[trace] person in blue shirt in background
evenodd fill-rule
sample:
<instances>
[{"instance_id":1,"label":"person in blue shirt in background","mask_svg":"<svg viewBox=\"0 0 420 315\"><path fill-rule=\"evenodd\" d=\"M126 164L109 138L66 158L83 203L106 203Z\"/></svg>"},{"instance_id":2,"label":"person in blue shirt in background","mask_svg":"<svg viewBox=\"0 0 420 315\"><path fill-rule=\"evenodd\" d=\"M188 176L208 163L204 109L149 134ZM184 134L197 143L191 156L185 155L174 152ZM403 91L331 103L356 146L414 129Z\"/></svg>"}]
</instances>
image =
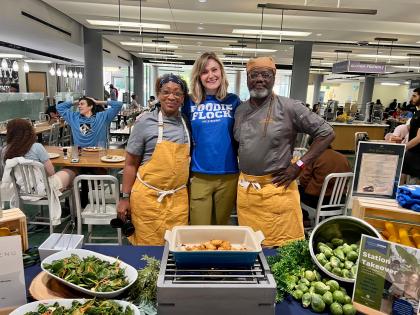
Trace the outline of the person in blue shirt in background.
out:
<instances>
[{"instance_id":1,"label":"person in blue shirt in background","mask_svg":"<svg viewBox=\"0 0 420 315\"><path fill-rule=\"evenodd\" d=\"M182 112L190 120L193 142L191 167L190 204L190 221L191 225L227 224L236 201L236 192L238 176L237 146L233 136L234 115L240 100L238 96L227 92L228 83L222 63L214 52L205 52L194 63L191 76L191 96L184 104Z\"/></svg>"},{"instance_id":2,"label":"person in blue shirt in background","mask_svg":"<svg viewBox=\"0 0 420 315\"><path fill-rule=\"evenodd\" d=\"M74 145L77 145L81 147L93 147L98 146L99 143L106 143L108 126L121 109L122 105L122 102L114 101L98 101L88 97L81 97L78 101L72 102L71 101L62 103L57 105L57 110L61 117L63 117L71 127ZM72 105L78 105L79 112L72 111ZM103 107L107 104L111 107L105 110Z\"/></svg>"}]
</instances>

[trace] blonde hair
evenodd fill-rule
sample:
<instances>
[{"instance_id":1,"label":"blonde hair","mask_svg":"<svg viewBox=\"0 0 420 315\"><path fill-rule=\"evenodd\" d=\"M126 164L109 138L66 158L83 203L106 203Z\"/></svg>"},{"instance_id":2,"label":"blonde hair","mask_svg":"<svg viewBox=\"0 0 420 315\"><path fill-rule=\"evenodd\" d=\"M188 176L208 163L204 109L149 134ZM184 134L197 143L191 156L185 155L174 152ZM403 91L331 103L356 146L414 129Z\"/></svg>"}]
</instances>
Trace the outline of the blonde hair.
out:
<instances>
[{"instance_id":1,"label":"blonde hair","mask_svg":"<svg viewBox=\"0 0 420 315\"><path fill-rule=\"evenodd\" d=\"M191 76L191 95L192 99L195 103L199 103L205 100L206 94L205 88L202 83L200 77L204 70L208 61L212 59L218 63L220 67L221 73L221 83L219 87L215 96L220 102L227 96L228 83L223 65L223 64L214 52L205 52L195 61L192 69Z\"/></svg>"}]
</instances>

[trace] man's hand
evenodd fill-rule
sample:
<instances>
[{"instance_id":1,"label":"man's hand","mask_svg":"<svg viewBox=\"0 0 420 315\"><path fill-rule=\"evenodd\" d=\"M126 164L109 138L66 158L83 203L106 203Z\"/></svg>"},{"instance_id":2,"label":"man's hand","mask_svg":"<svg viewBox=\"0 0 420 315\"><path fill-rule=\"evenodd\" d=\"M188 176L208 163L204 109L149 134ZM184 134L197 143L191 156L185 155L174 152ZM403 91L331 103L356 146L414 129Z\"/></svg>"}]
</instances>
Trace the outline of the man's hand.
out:
<instances>
[{"instance_id":1,"label":"man's hand","mask_svg":"<svg viewBox=\"0 0 420 315\"><path fill-rule=\"evenodd\" d=\"M273 178L272 182L275 186L280 187L278 186L283 186L287 189L290 184L297 178L301 170L297 165L293 163L294 164L290 164L288 168L279 170L273 174Z\"/></svg>"},{"instance_id":2,"label":"man's hand","mask_svg":"<svg viewBox=\"0 0 420 315\"><path fill-rule=\"evenodd\" d=\"M129 215L131 215L131 210L130 203L129 199L120 199L120 200L117 207L117 215L124 223Z\"/></svg>"}]
</instances>

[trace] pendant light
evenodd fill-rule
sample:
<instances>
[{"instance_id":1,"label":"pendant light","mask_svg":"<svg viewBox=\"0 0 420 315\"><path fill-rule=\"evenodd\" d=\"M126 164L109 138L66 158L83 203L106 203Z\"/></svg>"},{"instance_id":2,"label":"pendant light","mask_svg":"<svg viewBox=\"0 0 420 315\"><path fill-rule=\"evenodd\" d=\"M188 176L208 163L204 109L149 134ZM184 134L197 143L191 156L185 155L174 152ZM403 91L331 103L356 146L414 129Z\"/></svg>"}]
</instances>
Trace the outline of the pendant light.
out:
<instances>
[{"instance_id":1,"label":"pendant light","mask_svg":"<svg viewBox=\"0 0 420 315\"><path fill-rule=\"evenodd\" d=\"M19 70L19 66L16 60L15 60L12 65L12 70L16 72Z\"/></svg>"},{"instance_id":2,"label":"pendant light","mask_svg":"<svg viewBox=\"0 0 420 315\"><path fill-rule=\"evenodd\" d=\"M61 77L62 73L61 69L59 67L56 72L57 77Z\"/></svg>"},{"instance_id":3,"label":"pendant light","mask_svg":"<svg viewBox=\"0 0 420 315\"><path fill-rule=\"evenodd\" d=\"M51 66L49 70L49 72L51 76L55 76L56 72L53 66Z\"/></svg>"},{"instance_id":4,"label":"pendant light","mask_svg":"<svg viewBox=\"0 0 420 315\"><path fill-rule=\"evenodd\" d=\"M6 59L4 59L6 58L2 59L1 64L1 69L3 70L7 70L8 68L8 63Z\"/></svg>"},{"instance_id":5,"label":"pendant light","mask_svg":"<svg viewBox=\"0 0 420 315\"><path fill-rule=\"evenodd\" d=\"M83 79L83 75L81 70L78 75L79 79Z\"/></svg>"},{"instance_id":6,"label":"pendant light","mask_svg":"<svg viewBox=\"0 0 420 315\"><path fill-rule=\"evenodd\" d=\"M62 73L63 77L66 78L68 77L68 73L66 69L65 67Z\"/></svg>"},{"instance_id":7,"label":"pendant light","mask_svg":"<svg viewBox=\"0 0 420 315\"><path fill-rule=\"evenodd\" d=\"M27 62L25 62L23 68L25 73L28 73L30 71L29 66Z\"/></svg>"},{"instance_id":8,"label":"pendant light","mask_svg":"<svg viewBox=\"0 0 420 315\"><path fill-rule=\"evenodd\" d=\"M73 78L73 71L70 69L68 73L68 77L71 78Z\"/></svg>"}]
</instances>

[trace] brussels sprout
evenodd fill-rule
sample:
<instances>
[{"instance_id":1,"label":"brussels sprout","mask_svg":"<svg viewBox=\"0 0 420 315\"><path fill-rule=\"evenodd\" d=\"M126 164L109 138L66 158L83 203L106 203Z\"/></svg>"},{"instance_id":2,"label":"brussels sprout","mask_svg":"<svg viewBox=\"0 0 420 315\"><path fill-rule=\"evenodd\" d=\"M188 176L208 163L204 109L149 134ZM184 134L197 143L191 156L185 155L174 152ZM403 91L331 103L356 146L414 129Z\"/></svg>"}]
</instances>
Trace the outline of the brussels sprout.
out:
<instances>
[{"instance_id":1,"label":"brussels sprout","mask_svg":"<svg viewBox=\"0 0 420 315\"><path fill-rule=\"evenodd\" d=\"M350 270L351 278L354 278L352 279L356 278L357 270L357 265L353 265Z\"/></svg>"},{"instance_id":2,"label":"brussels sprout","mask_svg":"<svg viewBox=\"0 0 420 315\"><path fill-rule=\"evenodd\" d=\"M325 246L325 251L324 249L323 253L327 259L328 259L333 256L333 250L329 248L326 248Z\"/></svg>"},{"instance_id":3,"label":"brussels sprout","mask_svg":"<svg viewBox=\"0 0 420 315\"><path fill-rule=\"evenodd\" d=\"M332 293L338 290L339 290L340 287L338 282L335 280L329 280L325 283L330 287L330 292L332 292Z\"/></svg>"},{"instance_id":4,"label":"brussels sprout","mask_svg":"<svg viewBox=\"0 0 420 315\"><path fill-rule=\"evenodd\" d=\"M330 262L329 262L325 264L324 267L326 269L329 271L332 271L332 267Z\"/></svg>"},{"instance_id":5,"label":"brussels sprout","mask_svg":"<svg viewBox=\"0 0 420 315\"><path fill-rule=\"evenodd\" d=\"M324 311L325 309L325 303L323 300L321 295L317 294L313 294L312 297L311 302L311 306L312 310L319 313Z\"/></svg>"},{"instance_id":6,"label":"brussels sprout","mask_svg":"<svg viewBox=\"0 0 420 315\"><path fill-rule=\"evenodd\" d=\"M333 256L330 259L331 267L334 268L339 267L340 261L337 257Z\"/></svg>"},{"instance_id":7,"label":"brussels sprout","mask_svg":"<svg viewBox=\"0 0 420 315\"><path fill-rule=\"evenodd\" d=\"M324 293L322 297L324 302L325 302L325 304L329 305L333 303L333 298L332 293L328 291L329 292Z\"/></svg>"},{"instance_id":8,"label":"brussels sprout","mask_svg":"<svg viewBox=\"0 0 420 315\"><path fill-rule=\"evenodd\" d=\"M298 284L302 284L301 283L307 286L308 288L311 284L309 280L305 278L301 278L298 283Z\"/></svg>"},{"instance_id":9,"label":"brussels sprout","mask_svg":"<svg viewBox=\"0 0 420 315\"><path fill-rule=\"evenodd\" d=\"M342 271L343 270L337 267L335 267L334 269L333 267L332 273L336 275L341 277L343 275Z\"/></svg>"},{"instance_id":10,"label":"brussels sprout","mask_svg":"<svg viewBox=\"0 0 420 315\"><path fill-rule=\"evenodd\" d=\"M350 245L346 244L343 245L343 249L342 249L344 254L347 255L348 252L352 251L352 247Z\"/></svg>"},{"instance_id":11,"label":"brussels sprout","mask_svg":"<svg viewBox=\"0 0 420 315\"><path fill-rule=\"evenodd\" d=\"M317 247L317 248L320 252L320 247L327 245L326 244L322 242L318 242Z\"/></svg>"},{"instance_id":12,"label":"brussels sprout","mask_svg":"<svg viewBox=\"0 0 420 315\"><path fill-rule=\"evenodd\" d=\"M340 261L339 268L343 269L345 265L343 264L345 263L341 262Z\"/></svg>"},{"instance_id":13,"label":"brussels sprout","mask_svg":"<svg viewBox=\"0 0 420 315\"><path fill-rule=\"evenodd\" d=\"M311 286L308 291L308 292L312 294L315 293L315 287L313 286Z\"/></svg>"},{"instance_id":14,"label":"brussels sprout","mask_svg":"<svg viewBox=\"0 0 420 315\"><path fill-rule=\"evenodd\" d=\"M342 277L346 278L350 278L351 275L349 270L347 269L342 269Z\"/></svg>"},{"instance_id":15,"label":"brussels sprout","mask_svg":"<svg viewBox=\"0 0 420 315\"><path fill-rule=\"evenodd\" d=\"M310 281L311 281L311 282L315 280L315 275L313 271L309 270L305 271L305 278ZM327 261L325 257L324 255L324 259L326 261L325 264ZM323 255L324 254L317 254L319 255Z\"/></svg>"},{"instance_id":16,"label":"brussels sprout","mask_svg":"<svg viewBox=\"0 0 420 315\"><path fill-rule=\"evenodd\" d=\"M337 291L333 292L333 300L338 303L343 304L343 303L345 299L345 293L344 293L340 290L335 290Z\"/></svg>"},{"instance_id":17,"label":"brussels sprout","mask_svg":"<svg viewBox=\"0 0 420 315\"><path fill-rule=\"evenodd\" d=\"M340 289L341 293L342 291L344 295L347 295L347 292L345 288L344 287L340 287L339 291ZM343 302L342 304L344 304Z\"/></svg>"},{"instance_id":18,"label":"brussels sprout","mask_svg":"<svg viewBox=\"0 0 420 315\"><path fill-rule=\"evenodd\" d=\"M296 288L297 290L301 290L304 294L305 293L308 291L308 287L305 285L301 283L297 285Z\"/></svg>"},{"instance_id":19,"label":"brussels sprout","mask_svg":"<svg viewBox=\"0 0 420 315\"><path fill-rule=\"evenodd\" d=\"M341 260L341 261L345 261L345 257L346 257L344 254L342 249L338 248L336 248L333 252L335 256ZM349 260L351 260L350 258Z\"/></svg>"},{"instance_id":20,"label":"brussels sprout","mask_svg":"<svg viewBox=\"0 0 420 315\"><path fill-rule=\"evenodd\" d=\"M295 299L300 301L301 300L304 293L300 290L298 289L294 291L293 290L292 295Z\"/></svg>"},{"instance_id":21,"label":"brussels sprout","mask_svg":"<svg viewBox=\"0 0 420 315\"><path fill-rule=\"evenodd\" d=\"M346 258L347 256L347 260L355 262L358 258L358 254L354 251L350 251L347 255Z\"/></svg>"},{"instance_id":22,"label":"brussels sprout","mask_svg":"<svg viewBox=\"0 0 420 315\"><path fill-rule=\"evenodd\" d=\"M307 292L303 294L302 299L302 304L304 308L307 308L311 303L312 298L312 294L308 292Z\"/></svg>"},{"instance_id":23,"label":"brussels sprout","mask_svg":"<svg viewBox=\"0 0 420 315\"><path fill-rule=\"evenodd\" d=\"M351 297L349 295L345 295L344 302L344 304L351 304L352 302Z\"/></svg>"},{"instance_id":24,"label":"brussels sprout","mask_svg":"<svg viewBox=\"0 0 420 315\"><path fill-rule=\"evenodd\" d=\"M356 244L352 244L350 245L351 247L354 251L358 251L359 247L360 246Z\"/></svg>"},{"instance_id":25,"label":"brussels sprout","mask_svg":"<svg viewBox=\"0 0 420 315\"><path fill-rule=\"evenodd\" d=\"M355 264L351 261L346 260L344 263L344 268L348 269L352 269L350 268Z\"/></svg>"},{"instance_id":26,"label":"brussels sprout","mask_svg":"<svg viewBox=\"0 0 420 315\"><path fill-rule=\"evenodd\" d=\"M335 302L330 305L330 311L332 315L341 315L343 314L343 310L341 305L339 303Z\"/></svg>"},{"instance_id":27,"label":"brussels sprout","mask_svg":"<svg viewBox=\"0 0 420 315\"><path fill-rule=\"evenodd\" d=\"M326 245L330 248L332 249L334 246L331 242L327 242Z\"/></svg>"},{"instance_id":28,"label":"brussels sprout","mask_svg":"<svg viewBox=\"0 0 420 315\"><path fill-rule=\"evenodd\" d=\"M356 314L356 310L354 306L351 304L345 304L343 307L343 311L344 315L354 315Z\"/></svg>"},{"instance_id":29,"label":"brussels sprout","mask_svg":"<svg viewBox=\"0 0 420 315\"><path fill-rule=\"evenodd\" d=\"M337 247L338 246L342 245L344 242L342 239L337 238L333 238L331 241L332 244Z\"/></svg>"},{"instance_id":30,"label":"brussels sprout","mask_svg":"<svg viewBox=\"0 0 420 315\"><path fill-rule=\"evenodd\" d=\"M314 286L315 288L315 292L321 295L322 295L326 292L330 290L330 287L323 283L324 282L319 281L317 282L316 282Z\"/></svg>"},{"instance_id":31,"label":"brussels sprout","mask_svg":"<svg viewBox=\"0 0 420 315\"><path fill-rule=\"evenodd\" d=\"M317 281L321 281L322 279L321 274L316 270L313 271L315 275L315 280Z\"/></svg>"}]
</instances>

